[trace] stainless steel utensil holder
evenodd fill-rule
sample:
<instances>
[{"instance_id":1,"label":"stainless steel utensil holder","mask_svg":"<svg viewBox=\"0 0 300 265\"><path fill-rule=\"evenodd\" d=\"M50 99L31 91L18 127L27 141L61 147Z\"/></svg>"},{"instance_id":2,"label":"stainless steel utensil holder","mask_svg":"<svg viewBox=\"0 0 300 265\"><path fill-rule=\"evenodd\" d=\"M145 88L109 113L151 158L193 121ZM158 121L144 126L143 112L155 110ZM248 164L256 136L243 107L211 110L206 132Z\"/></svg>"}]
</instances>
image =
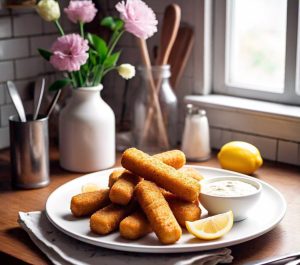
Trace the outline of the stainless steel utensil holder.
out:
<instances>
[{"instance_id":1,"label":"stainless steel utensil holder","mask_svg":"<svg viewBox=\"0 0 300 265\"><path fill-rule=\"evenodd\" d=\"M10 138L11 167L12 179L12 185L18 188L27 189L31 189L43 187L49 184L49 148L48 125L48 118L44 116L39 116L37 120L32 120L32 115L27 115L27 122L21 122L18 116L12 116L9 118Z\"/></svg>"}]
</instances>

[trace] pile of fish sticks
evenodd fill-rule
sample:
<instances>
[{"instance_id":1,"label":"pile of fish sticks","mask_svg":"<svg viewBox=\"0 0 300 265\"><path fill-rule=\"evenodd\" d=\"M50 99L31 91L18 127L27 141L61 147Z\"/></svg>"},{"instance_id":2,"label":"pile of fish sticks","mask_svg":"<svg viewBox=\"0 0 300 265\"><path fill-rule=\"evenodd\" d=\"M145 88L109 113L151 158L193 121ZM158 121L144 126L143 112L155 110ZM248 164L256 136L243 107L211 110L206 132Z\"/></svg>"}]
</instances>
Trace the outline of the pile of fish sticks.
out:
<instances>
[{"instance_id":1,"label":"pile of fish sticks","mask_svg":"<svg viewBox=\"0 0 300 265\"><path fill-rule=\"evenodd\" d=\"M131 240L136 240L152 232L154 232L162 244L172 244L179 240L182 234L182 227L185 228L185 221L194 221L200 219L201 213L198 199L200 191L200 186L199 181L203 178L195 169L188 167L184 167L186 160L184 153L178 150L167 151L153 156L151 156L135 148L129 148L122 154L121 163L124 169L119 169L112 172L109 177L109 188L79 194L72 197L70 206L72 214L77 217L83 217L90 216L90 228L92 232L101 235L106 235L118 230L123 238Z\"/></svg>"}]
</instances>

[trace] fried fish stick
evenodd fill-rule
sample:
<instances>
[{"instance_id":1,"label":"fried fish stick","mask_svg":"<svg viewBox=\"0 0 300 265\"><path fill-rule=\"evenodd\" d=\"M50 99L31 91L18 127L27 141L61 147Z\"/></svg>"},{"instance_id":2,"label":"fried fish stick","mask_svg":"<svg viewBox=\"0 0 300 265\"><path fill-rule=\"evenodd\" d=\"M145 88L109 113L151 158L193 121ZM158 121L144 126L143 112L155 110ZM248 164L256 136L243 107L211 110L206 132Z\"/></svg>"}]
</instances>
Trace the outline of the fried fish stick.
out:
<instances>
[{"instance_id":1,"label":"fried fish stick","mask_svg":"<svg viewBox=\"0 0 300 265\"><path fill-rule=\"evenodd\" d=\"M183 172L185 175L193 178L198 181L201 181L203 178L203 176L199 174L199 172L195 169L191 167L183 167L185 168L180 168L179 171Z\"/></svg>"},{"instance_id":2,"label":"fried fish stick","mask_svg":"<svg viewBox=\"0 0 300 265\"><path fill-rule=\"evenodd\" d=\"M137 199L140 205L147 217L150 223L152 228L157 236L160 242L164 244L171 244L176 242L181 236L182 232L181 228L177 222L168 204L157 185L149 181L144 180L138 183L135 190Z\"/></svg>"},{"instance_id":3,"label":"fried fish stick","mask_svg":"<svg viewBox=\"0 0 300 265\"><path fill-rule=\"evenodd\" d=\"M113 172L110 176L109 181L109 187L111 187L109 198L110 197L111 202L123 205L127 205L130 201L133 195L134 188L137 183L142 179L136 176L128 171L127 170L121 171L118 170ZM183 152L179 150L173 150L161 153L153 156L160 160L164 163L169 165L175 168L180 168L184 165L186 161L185 156Z\"/></svg>"},{"instance_id":4,"label":"fried fish stick","mask_svg":"<svg viewBox=\"0 0 300 265\"><path fill-rule=\"evenodd\" d=\"M147 219L147 218L141 209L138 209L138 210L121 221L119 228L120 234L123 238L127 239L134 240L138 239L146 235L152 231L151 225Z\"/></svg>"},{"instance_id":5,"label":"fried fish stick","mask_svg":"<svg viewBox=\"0 0 300 265\"><path fill-rule=\"evenodd\" d=\"M83 193L73 196L71 200L70 208L73 215L77 217L86 216L91 214L100 209L104 207L110 203L109 196L109 189L102 189L98 191L96 191Z\"/></svg>"},{"instance_id":6,"label":"fried fish stick","mask_svg":"<svg viewBox=\"0 0 300 265\"><path fill-rule=\"evenodd\" d=\"M165 164L159 160L141 151L134 148L130 148L125 151L122 156L121 162L122 166L130 171L136 175L140 176L148 180L155 182L159 186L171 192L181 198L185 200L193 202L197 199L200 192L200 186L199 182L192 178L184 175L184 173L177 170L172 167Z\"/></svg>"},{"instance_id":7,"label":"fried fish stick","mask_svg":"<svg viewBox=\"0 0 300 265\"><path fill-rule=\"evenodd\" d=\"M96 212L91 216L90 221L90 227L92 232L102 235L105 235L116 230L119 226L120 222L134 209L132 204L131 204L127 206L123 206L114 204L111 204Z\"/></svg>"},{"instance_id":8,"label":"fried fish stick","mask_svg":"<svg viewBox=\"0 0 300 265\"><path fill-rule=\"evenodd\" d=\"M181 200L176 196L172 194L164 194L164 196L168 203L177 221L181 226L185 228L185 221L195 221L200 219L201 214L201 210L198 203L193 202L189 202Z\"/></svg>"},{"instance_id":9,"label":"fried fish stick","mask_svg":"<svg viewBox=\"0 0 300 265\"><path fill-rule=\"evenodd\" d=\"M141 179L140 177L136 176L130 172L126 171L124 171L120 177L118 179L113 185L110 190L109 197L111 201L111 202L123 205L127 205L131 200L132 196L133 198L134 189L136 185Z\"/></svg>"},{"instance_id":10,"label":"fried fish stick","mask_svg":"<svg viewBox=\"0 0 300 265\"><path fill-rule=\"evenodd\" d=\"M113 185L124 172L126 170L122 169L118 169L116 170L115 170L110 174L109 179L109 185L107 185L111 188Z\"/></svg>"},{"instance_id":11,"label":"fried fish stick","mask_svg":"<svg viewBox=\"0 0 300 265\"><path fill-rule=\"evenodd\" d=\"M168 151L157 154L153 156L154 158L158 159L164 163L176 169L182 168L185 164L186 163L186 159L185 155L182 151L178 150L170 150L172 151Z\"/></svg>"}]
</instances>

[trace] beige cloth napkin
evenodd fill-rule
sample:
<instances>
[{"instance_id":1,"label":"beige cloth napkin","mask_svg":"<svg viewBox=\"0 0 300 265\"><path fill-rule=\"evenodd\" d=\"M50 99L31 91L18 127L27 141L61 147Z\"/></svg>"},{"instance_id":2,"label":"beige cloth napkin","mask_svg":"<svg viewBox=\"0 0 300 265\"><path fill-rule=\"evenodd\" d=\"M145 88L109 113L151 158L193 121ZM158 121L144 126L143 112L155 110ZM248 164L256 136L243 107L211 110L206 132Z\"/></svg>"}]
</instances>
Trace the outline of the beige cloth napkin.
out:
<instances>
[{"instance_id":1,"label":"beige cloth napkin","mask_svg":"<svg viewBox=\"0 0 300 265\"><path fill-rule=\"evenodd\" d=\"M206 252L202 252L171 254L150 254L134 253L111 250L83 243L64 234L54 227L48 220L44 212L19 212L19 222L22 227L29 235L32 240L47 256L54 264L60 264L65 265L69 264L84 265L89 264L94 265L98 264L105 265L130 265L172 265L212 265L220 263L231 263L233 257L229 254L231 253L230 249L225 248Z\"/></svg>"}]
</instances>

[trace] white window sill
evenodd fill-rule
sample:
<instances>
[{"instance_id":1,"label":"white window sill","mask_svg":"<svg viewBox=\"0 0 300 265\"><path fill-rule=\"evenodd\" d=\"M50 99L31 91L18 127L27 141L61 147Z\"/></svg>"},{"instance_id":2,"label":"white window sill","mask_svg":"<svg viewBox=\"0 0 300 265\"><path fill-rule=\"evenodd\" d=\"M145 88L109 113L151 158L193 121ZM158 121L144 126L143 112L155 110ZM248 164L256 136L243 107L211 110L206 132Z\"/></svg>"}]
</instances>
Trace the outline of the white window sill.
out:
<instances>
[{"instance_id":1,"label":"white window sill","mask_svg":"<svg viewBox=\"0 0 300 265\"><path fill-rule=\"evenodd\" d=\"M221 109L233 110L257 115L267 116L278 119L287 119L300 123L300 107L296 106L274 103L256 100L235 97L222 95L211 95L203 96L195 95L185 96L185 101L191 103L198 105L209 107L213 107Z\"/></svg>"},{"instance_id":2,"label":"white window sill","mask_svg":"<svg viewBox=\"0 0 300 265\"><path fill-rule=\"evenodd\" d=\"M208 120L211 127L211 135L212 147L219 148L225 143L232 140L248 140L260 147L262 152L267 159L290 163L300 165L300 107L260 101L221 95L212 95L202 96L191 95L185 97L185 102L199 106L207 111Z\"/></svg>"}]
</instances>

